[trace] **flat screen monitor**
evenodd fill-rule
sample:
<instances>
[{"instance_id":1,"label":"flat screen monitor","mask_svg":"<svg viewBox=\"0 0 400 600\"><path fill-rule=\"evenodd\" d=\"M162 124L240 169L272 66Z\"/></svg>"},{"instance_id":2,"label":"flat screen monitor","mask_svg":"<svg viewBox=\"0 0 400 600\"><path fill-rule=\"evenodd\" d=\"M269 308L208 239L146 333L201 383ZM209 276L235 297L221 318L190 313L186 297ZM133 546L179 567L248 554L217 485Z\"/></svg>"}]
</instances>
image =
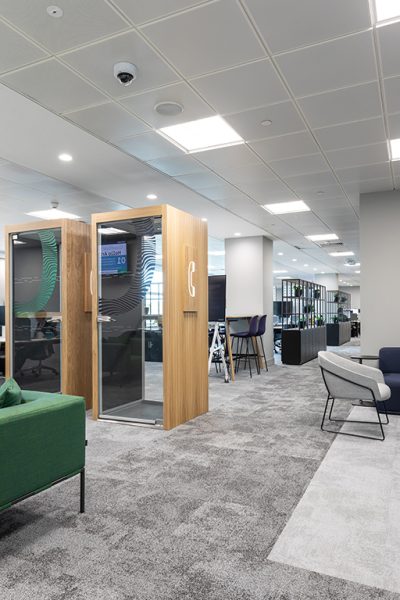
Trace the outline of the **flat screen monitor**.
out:
<instances>
[{"instance_id":1,"label":"flat screen monitor","mask_svg":"<svg viewBox=\"0 0 400 600\"><path fill-rule=\"evenodd\" d=\"M292 312L292 302L290 301L274 301L273 304L273 315L276 316L281 317L285 317L289 316Z\"/></svg>"},{"instance_id":2,"label":"flat screen monitor","mask_svg":"<svg viewBox=\"0 0 400 600\"><path fill-rule=\"evenodd\" d=\"M103 275L110 275L126 273L128 269L127 252L127 246L126 242L115 242L117 243L107 244L101 246L101 270Z\"/></svg>"},{"instance_id":3,"label":"flat screen monitor","mask_svg":"<svg viewBox=\"0 0 400 600\"><path fill-rule=\"evenodd\" d=\"M209 309L209 321L212 322L225 320L226 303L226 275L208 276L208 287Z\"/></svg>"}]
</instances>

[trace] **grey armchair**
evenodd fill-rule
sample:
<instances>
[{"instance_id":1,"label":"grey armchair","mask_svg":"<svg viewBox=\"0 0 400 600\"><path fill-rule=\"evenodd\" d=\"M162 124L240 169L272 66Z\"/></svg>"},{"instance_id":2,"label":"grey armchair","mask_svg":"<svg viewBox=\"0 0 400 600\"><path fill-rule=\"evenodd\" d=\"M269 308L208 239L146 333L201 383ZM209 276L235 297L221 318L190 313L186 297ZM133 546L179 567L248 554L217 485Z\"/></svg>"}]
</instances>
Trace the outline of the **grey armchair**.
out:
<instances>
[{"instance_id":1,"label":"grey armchair","mask_svg":"<svg viewBox=\"0 0 400 600\"><path fill-rule=\"evenodd\" d=\"M321 351L318 355L318 359L325 385L328 393L321 425L322 430L340 434L384 441L385 437L383 426L389 423L385 401L390 399L391 393L390 388L385 384L383 374L379 369L356 363L328 351ZM378 421L364 421L345 419L332 419L332 414L336 400L349 400L358 401L359 405L375 408ZM380 425L381 437L377 437L328 429L324 426L330 400L331 404L328 417L330 422L348 422ZM382 422L379 410L382 407L387 420Z\"/></svg>"}]
</instances>

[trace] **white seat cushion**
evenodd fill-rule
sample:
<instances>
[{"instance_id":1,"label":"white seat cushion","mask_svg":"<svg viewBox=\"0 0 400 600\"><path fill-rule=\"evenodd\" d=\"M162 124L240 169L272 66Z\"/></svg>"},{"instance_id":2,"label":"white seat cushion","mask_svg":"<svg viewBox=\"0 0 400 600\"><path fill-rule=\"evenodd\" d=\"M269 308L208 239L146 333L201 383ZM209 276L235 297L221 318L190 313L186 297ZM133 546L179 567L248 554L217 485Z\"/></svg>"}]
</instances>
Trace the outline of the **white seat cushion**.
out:
<instances>
[{"instance_id":1,"label":"white seat cushion","mask_svg":"<svg viewBox=\"0 0 400 600\"><path fill-rule=\"evenodd\" d=\"M383 383L378 383L380 398L377 398L378 402L379 400L384 401L390 399L391 395L391 391L388 385L387 385Z\"/></svg>"}]
</instances>

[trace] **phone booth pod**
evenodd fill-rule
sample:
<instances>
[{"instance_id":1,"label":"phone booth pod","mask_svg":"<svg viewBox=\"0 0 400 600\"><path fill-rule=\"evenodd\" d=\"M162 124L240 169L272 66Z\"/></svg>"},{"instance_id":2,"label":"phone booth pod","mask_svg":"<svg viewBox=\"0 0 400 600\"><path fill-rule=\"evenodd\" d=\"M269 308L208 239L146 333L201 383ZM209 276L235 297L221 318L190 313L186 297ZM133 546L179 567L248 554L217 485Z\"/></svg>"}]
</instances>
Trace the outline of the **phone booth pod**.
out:
<instances>
[{"instance_id":1,"label":"phone booth pod","mask_svg":"<svg viewBox=\"0 0 400 600\"><path fill-rule=\"evenodd\" d=\"M61 219L5 226L6 256L6 376L15 378L21 388L34 391L51 392L85 396L87 409L91 407L92 398L91 353L91 307L88 295L90 246L90 226L80 221Z\"/></svg>"},{"instance_id":2,"label":"phone booth pod","mask_svg":"<svg viewBox=\"0 0 400 600\"><path fill-rule=\"evenodd\" d=\"M158 425L170 429L206 412L208 408L208 373L207 368L208 334L207 224L189 214L166 205L92 215L92 278L93 390L93 418Z\"/></svg>"}]
</instances>

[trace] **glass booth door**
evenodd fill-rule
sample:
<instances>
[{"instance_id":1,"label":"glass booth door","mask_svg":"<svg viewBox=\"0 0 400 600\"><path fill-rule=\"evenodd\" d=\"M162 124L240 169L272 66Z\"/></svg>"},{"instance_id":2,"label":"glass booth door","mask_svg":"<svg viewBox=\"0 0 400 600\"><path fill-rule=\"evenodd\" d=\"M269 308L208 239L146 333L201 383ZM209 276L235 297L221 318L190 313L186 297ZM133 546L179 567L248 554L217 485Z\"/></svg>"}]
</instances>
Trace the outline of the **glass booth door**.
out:
<instances>
[{"instance_id":1,"label":"glass booth door","mask_svg":"<svg viewBox=\"0 0 400 600\"><path fill-rule=\"evenodd\" d=\"M53 228L12 234L10 240L11 272L11 342L12 346L11 359L11 374L23 389L49 392L61 392L61 346L62 340L61 317L61 228Z\"/></svg>"},{"instance_id":2,"label":"glass booth door","mask_svg":"<svg viewBox=\"0 0 400 600\"><path fill-rule=\"evenodd\" d=\"M157 424L161 424L163 419L163 364L162 349L163 327L162 318L163 312L162 239L161 217L146 217L97 224L98 288L98 320L99 390L99 418Z\"/></svg>"}]
</instances>

